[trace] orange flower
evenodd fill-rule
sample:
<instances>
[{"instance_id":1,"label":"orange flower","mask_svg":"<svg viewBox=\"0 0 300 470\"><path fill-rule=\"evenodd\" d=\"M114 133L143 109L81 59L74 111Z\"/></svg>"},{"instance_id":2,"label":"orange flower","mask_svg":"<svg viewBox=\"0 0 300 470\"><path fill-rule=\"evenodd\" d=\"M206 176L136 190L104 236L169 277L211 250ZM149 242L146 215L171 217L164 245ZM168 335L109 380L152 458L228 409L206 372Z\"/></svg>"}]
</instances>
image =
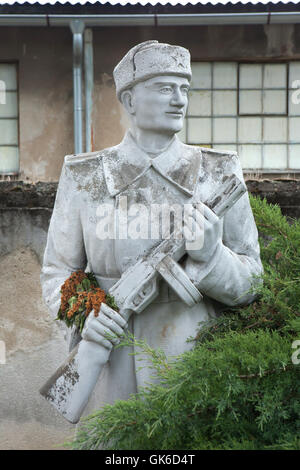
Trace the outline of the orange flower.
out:
<instances>
[{"instance_id":1,"label":"orange flower","mask_svg":"<svg viewBox=\"0 0 300 470\"><path fill-rule=\"evenodd\" d=\"M98 288L94 288L93 291L89 292L87 296L86 310L85 313L86 317L94 308L94 312L96 318L97 317L99 313L101 307L101 303L106 301L105 300L106 295L105 293L102 289Z\"/></svg>"},{"instance_id":2,"label":"orange flower","mask_svg":"<svg viewBox=\"0 0 300 470\"><path fill-rule=\"evenodd\" d=\"M77 292L77 287L86 277L88 280L88 275L81 270L73 272L61 287L61 309L62 315L61 319L70 320L76 315L80 315L84 314L86 318L93 309L94 311L94 315L97 317L100 311L102 302L106 303L106 295L105 291L98 287L95 280L94 284L91 280L89 290ZM76 299L71 308L69 302L72 297ZM67 322L68 326L74 323L72 319L72 322ZM81 327L82 329L82 319L79 319ZM78 310L84 310L84 313Z\"/></svg>"},{"instance_id":3,"label":"orange flower","mask_svg":"<svg viewBox=\"0 0 300 470\"><path fill-rule=\"evenodd\" d=\"M69 278L65 281L61 288L61 309L64 314L66 310L67 310L69 306L68 302L71 297L76 295L77 294L76 289L77 285L81 283L83 279L87 278L87 274L80 270L71 274ZM71 315L69 310L68 314L68 318L71 318L72 314Z\"/></svg>"}]
</instances>

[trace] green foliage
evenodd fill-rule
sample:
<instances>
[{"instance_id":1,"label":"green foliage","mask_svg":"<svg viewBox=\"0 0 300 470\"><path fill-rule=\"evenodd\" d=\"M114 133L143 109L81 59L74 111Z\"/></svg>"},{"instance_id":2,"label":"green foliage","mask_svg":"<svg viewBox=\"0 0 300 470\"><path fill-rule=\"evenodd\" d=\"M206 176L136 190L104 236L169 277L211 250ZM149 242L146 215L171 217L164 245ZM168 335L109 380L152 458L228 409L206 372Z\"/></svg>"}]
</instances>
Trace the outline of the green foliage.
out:
<instances>
[{"instance_id":1,"label":"green foliage","mask_svg":"<svg viewBox=\"0 0 300 470\"><path fill-rule=\"evenodd\" d=\"M106 304L111 308L118 312L119 310L119 308L116 303L114 297L109 294L106 294Z\"/></svg>"},{"instance_id":2,"label":"green foliage","mask_svg":"<svg viewBox=\"0 0 300 470\"><path fill-rule=\"evenodd\" d=\"M130 335L125 336L120 346L125 347L135 344L143 358L151 359L156 385L150 385L126 401L118 401L113 405L108 405L83 420L71 447L78 449L138 449L190 449L300 449L300 366L291 362L293 340L300 339L300 222L289 223L282 215L279 206L272 206L257 198L251 197L252 208L260 235L261 253L264 269L263 283L258 286L258 299L249 306L229 309L215 321L199 331L195 348L172 361L168 360L161 351L152 350L148 345Z\"/></svg>"}]
</instances>

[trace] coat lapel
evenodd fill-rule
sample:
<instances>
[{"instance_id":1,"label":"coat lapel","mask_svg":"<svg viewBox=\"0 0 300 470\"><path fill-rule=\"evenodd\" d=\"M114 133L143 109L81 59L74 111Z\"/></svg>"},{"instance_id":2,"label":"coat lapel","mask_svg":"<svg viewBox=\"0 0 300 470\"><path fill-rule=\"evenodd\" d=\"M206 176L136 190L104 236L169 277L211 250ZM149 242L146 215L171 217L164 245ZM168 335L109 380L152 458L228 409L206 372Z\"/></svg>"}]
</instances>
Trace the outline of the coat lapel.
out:
<instances>
[{"instance_id":1,"label":"coat lapel","mask_svg":"<svg viewBox=\"0 0 300 470\"><path fill-rule=\"evenodd\" d=\"M194 192L202 157L201 151L198 147L193 147L182 144L176 136L173 141L167 149L156 157L151 159L147 153L138 147L129 131L118 146L106 150L103 156L103 165L104 173L108 190L111 195L115 196L124 190L143 175L152 166L156 171L186 194L192 196Z\"/></svg>"}]
</instances>

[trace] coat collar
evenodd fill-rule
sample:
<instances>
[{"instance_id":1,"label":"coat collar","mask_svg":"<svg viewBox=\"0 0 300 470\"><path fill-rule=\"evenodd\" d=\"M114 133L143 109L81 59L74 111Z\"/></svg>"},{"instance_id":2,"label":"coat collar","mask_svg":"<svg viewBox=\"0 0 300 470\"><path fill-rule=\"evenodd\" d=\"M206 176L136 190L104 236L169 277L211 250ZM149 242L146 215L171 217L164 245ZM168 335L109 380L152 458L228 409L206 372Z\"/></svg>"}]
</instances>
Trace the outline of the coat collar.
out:
<instances>
[{"instance_id":1,"label":"coat collar","mask_svg":"<svg viewBox=\"0 0 300 470\"><path fill-rule=\"evenodd\" d=\"M196 183L202 158L201 151L199 148L182 144L176 135L167 149L154 158L150 158L148 154L143 150L139 148L130 132L127 132L123 140L120 144L105 151L102 159L103 163L104 174L108 190L111 195L115 196L141 177L151 166L165 178L186 194L192 197Z\"/></svg>"}]
</instances>

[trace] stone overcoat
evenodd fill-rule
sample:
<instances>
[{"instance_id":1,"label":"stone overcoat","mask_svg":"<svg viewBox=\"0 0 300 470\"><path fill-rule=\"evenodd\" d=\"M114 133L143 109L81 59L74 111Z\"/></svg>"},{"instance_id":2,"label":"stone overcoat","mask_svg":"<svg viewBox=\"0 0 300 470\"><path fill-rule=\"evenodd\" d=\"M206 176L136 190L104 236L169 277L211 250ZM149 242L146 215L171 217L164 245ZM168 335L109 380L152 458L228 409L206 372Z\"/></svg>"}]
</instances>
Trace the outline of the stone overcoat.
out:
<instances>
[{"instance_id":1,"label":"stone overcoat","mask_svg":"<svg viewBox=\"0 0 300 470\"><path fill-rule=\"evenodd\" d=\"M154 240L114 239L99 237L104 204L115 208L126 195L128 214L133 204L143 204L148 207L152 204L184 204L190 201L206 201L219 185L224 174L235 174L243 181L242 171L236 152L225 152L182 144L176 136L166 150L158 155L149 155L139 148L129 131L120 144L105 150L88 154L66 156L59 184L45 251L41 279L44 299L51 313L56 316L60 302L60 287L73 271L80 269L94 272L101 287L107 290L118 280L123 272L154 245ZM186 256L182 266L203 295L203 300L193 307L186 306L164 281L160 281L158 298L140 314L133 314L128 326L137 339L145 339L151 347L160 348L169 356L177 355L191 348L194 343L185 341L195 335L200 324L217 315L225 305L237 305L251 302L255 297L249 292L254 276L262 273L257 231L247 193L222 218L222 241L208 263L199 263ZM112 351L109 361L102 372L85 412L86 414L108 402L112 403L116 399L126 399L142 385L151 380L151 371L146 367L139 371L141 364L127 348L120 348Z\"/></svg>"}]
</instances>

